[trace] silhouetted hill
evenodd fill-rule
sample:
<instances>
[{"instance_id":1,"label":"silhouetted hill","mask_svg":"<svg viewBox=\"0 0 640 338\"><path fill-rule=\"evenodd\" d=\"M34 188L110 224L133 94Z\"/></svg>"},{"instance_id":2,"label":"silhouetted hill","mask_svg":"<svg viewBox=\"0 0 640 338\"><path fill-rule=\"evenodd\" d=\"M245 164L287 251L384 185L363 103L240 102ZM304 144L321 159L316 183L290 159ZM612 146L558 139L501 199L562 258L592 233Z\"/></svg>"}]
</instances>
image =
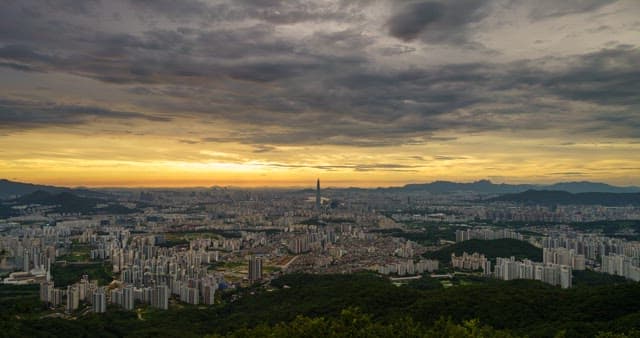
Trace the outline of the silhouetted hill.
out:
<instances>
[{"instance_id":1,"label":"silhouetted hill","mask_svg":"<svg viewBox=\"0 0 640 338\"><path fill-rule=\"evenodd\" d=\"M16 196L20 196L32 193L38 191L43 191L55 193L61 193L59 192L69 191L70 189L66 188L51 186L43 185L39 185L27 183L15 182L4 179L0 179L0 199L6 199L11 198Z\"/></svg>"},{"instance_id":2,"label":"silhouetted hill","mask_svg":"<svg viewBox=\"0 0 640 338\"><path fill-rule=\"evenodd\" d=\"M575 194L564 191L540 190L529 190L524 192L515 194L508 194L491 199L489 201L498 201L511 202L525 204L548 205L592 205L615 206L640 205L640 193L609 193L597 192L579 193Z\"/></svg>"},{"instance_id":3,"label":"silhouetted hill","mask_svg":"<svg viewBox=\"0 0 640 338\"><path fill-rule=\"evenodd\" d=\"M98 203L103 201L99 199L80 197L68 192L56 193L52 193L40 190L38 190L30 194L22 196L12 201L17 204L28 204L51 205L58 205L62 209L87 209L95 207Z\"/></svg>"},{"instance_id":4,"label":"silhouetted hill","mask_svg":"<svg viewBox=\"0 0 640 338\"><path fill-rule=\"evenodd\" d=\"M101 212L106 213L110 213L123 214L135 212L136 210L127 208L118 204L110 204L103 208L97 208L98 204L110 203L109 200L97 198L78 196L70 192L53 193L45 191L39 190L34 192L9 201L4 202L5 206L10 205L29 205L56 206L51 212L66 213L79 213L88 214Z\"/></svg>"},{"instance_id":5,"label":"silhouetted hill","mask_svg":"<svg viewBox=\"0 0 640 338\"><path fill-rule=\"evenodd\" d=\"M80 197L69 192L53 193L39 190L30 194L22 196L9 202L20 205L30 205L35 204L45 206L56 206L55 211L63 213L89 213L93 211L97 204L104 201L99 199Z\"/></svg>"},{"instance_id":6,"label":"silhouetted hill","mask_svg":"<svg viewBox=\"0 0 640 338\"><path fill-rule=\"evenodd\" d=\"M83 197L104 198L109 196L105 193L82 188L68 188L45 185L41 185L11 181L4 179L0 179L0 199L10 199L40 191L51 193L58 193L69 192Z\"/></svg>"},{"instance_id":7,"label":"silhouetted hill","mask_svg":"<svg viewBox=\"0 0 640 338\"><path fill-rule=\"evenodd\" d=\"M636 193L640 192L640 187L622 187L614 186L602 183L594 182L580 181L582 182L570 182L556 183L552 185L544 186L544 190L549 190L566 191L572 193L601 192L604 193Z\"/></svg>"},{"instance_id":8,"label":"silhouetted hill","mask_svg":"<svg viewBox=\"0 0 640 338\"><path fill-rule=\"evenodd\" d=\"M409 184L401 188L402 190L414 192L415 191L423 191L435 193L446 193L466 191L481 193L495 194L519 192L524 190L531 189L534 185L521 185L499 184L495 184L488 180L481 180L470 183L460 183L445 181L436 181L431 183L419 184Z\"/></svg>"}]
</instances>

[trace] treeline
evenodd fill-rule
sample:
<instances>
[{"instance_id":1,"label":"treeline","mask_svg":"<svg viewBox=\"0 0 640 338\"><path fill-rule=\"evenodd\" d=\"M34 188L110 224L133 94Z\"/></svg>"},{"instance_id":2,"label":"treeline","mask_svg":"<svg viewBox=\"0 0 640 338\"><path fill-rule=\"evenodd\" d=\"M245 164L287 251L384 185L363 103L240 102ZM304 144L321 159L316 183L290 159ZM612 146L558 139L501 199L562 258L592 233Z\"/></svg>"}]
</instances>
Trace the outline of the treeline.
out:
<instances>
[{"instance_id":1,"label":"treeline","mask_svg":"<svg viewBox=\"0 0 640 338\"><path fill-rule=\"evenodd\" d=\"M224 335L216 335L212 337L226 337L230 338L253 337L364 337L372 338L383 337L482 337L517 337L509 332L497 330L488 326L483 326L476 320L466 321L458 325L450 320L441 319L430 327L426 327L408 317L388 324L377 322L368 315L363 313L358 308L350 308L342 311L338 318L330 318L320 317L312 318L304 316L298 316L292 321L271 326L262 324L254 328L236 330Z\"/></svg>"},{"instance_id":2,"label":"treeline","mask_svg":"<svg viewBox=\"0 0 640 338\"><path fill-rule=\"evenodd\" d=\"M65 287L79 281L83 275L88 275L90 280L98 280L99 285L108 285L113 280L112 275L112 267L109 263L98 262L94 263L57 263L52 265L51 273L54 284L57 287Z\"/></svg>"},{"instance_id":3,"label":"treeline","mask_svg":"<svg viewBox=\"0 0 640 338\"><path fill-rule=\"evenodd\" d=\"M142 319L138 318L136 313L113 309L102 315L90 314L75 320L51 318L37 319L0 308L0 336L61 337L90 336L114 337L131 336L164 336L201 337L207 335L227 335L232 337L275 336L304 336L311 337L329 335L339 328L345 332L356 330L352 336L386 336L392 329L396 336L429 336L447 326L452 330L488 331L485 335L445 334L432 336L493 336L501 334L509 336L549 337L561 333L569 337L592 337L604 332L620 334L640 330L640 284L634 283L576 288L565 290L535 281L494 282L469 286L460 286L442 289L429 282L397 287L384 278L371 274L339 275L315 275L296 274L284 276L273 282L273 291L259 289L242 290L234 295L240 299L233 301L227 296L225 303L210 307L180 306L168 311L146 310L141 312ZM40 311L34 303L33 313ZM374 332L365 335L356 332Z\"/></svg>"},{"instance_id":4,"label":"treeline","mask_svg":"<svg viewBox=\"0 0 640 338\"><path fill-rule=\"evenodd\" d=\"M496 257L509 257L513 256L517 259L522 259L527 258L533 261L542 262L542 249L536 247L528 242L512 239L481 240L473 239L453 244L433 252L428 252L423 255L427 258L438 259L441 263L448 264L451 260L451 254L454 253L458 256L465 252L471 254L475 252L485 255L488 259L495 260Z\"/></svg>"},{"instance_id":5,"label":"treeline","mask_svg":"<svg viewBox=\"0 0 640 338\"><path fill-rule=\"evenodd\" d=\"M621 276L613 275L602 273L591 270L573 270L573 279L572 283L574 287L591 286L598 286L607 285L612 287L618 284L633 283L632 281L625 278Z\"/></svg>"}]
</instances>

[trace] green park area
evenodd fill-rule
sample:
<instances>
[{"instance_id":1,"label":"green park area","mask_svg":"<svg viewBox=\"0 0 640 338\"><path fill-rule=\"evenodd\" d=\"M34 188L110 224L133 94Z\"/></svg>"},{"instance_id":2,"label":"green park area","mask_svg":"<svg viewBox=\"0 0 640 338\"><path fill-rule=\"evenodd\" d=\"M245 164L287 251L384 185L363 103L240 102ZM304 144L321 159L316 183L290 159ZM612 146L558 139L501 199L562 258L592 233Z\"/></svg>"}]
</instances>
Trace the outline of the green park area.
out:
<instances>
[{"instance_id":1,"label":"green park area","mask_svg":"<svg viewBox=\"0 0 640 338\"><path fill-rule=\"evenodd\" d=\"M97 280L99 285L107 285L113 280L112 275L112 268L111 264L104 262L96 262L94 263L57 263L52 266L51 273L53 279L56 287L66 287L66 286L77 282L81 279L83 275L88 275L90 280Z\"/></svg>"},{"instance_id":2,"label":"green park area","mask_svg":"<svg viewBox=\"0 0 640 338\"><path fill-rule=\"evenodd\" d=\"M451 254L453 253L457 256L462 255L465 251L469 254L475 253L484 254L486 258L494 261L498 257L503 257L508 258L512 256L519 260L528 259L538 262L542 262L542 249L534 246L528 242L512 239L482 240L474 239L453 244L433 252L428 252L423 255L427 258L436 259L442 263L447 264L451 261Z\"/></svg>"},{"instance_id":3,"label":"green park area","mask_svg":"<svg viewBox=\"0 0 640 338\"><path fill-rule=\"evenodd\" d=\"M0 322L1 322L11 316L15 319L34 319L47 312L46 306L39 300L39 285L14 285L0 284ZM0 331L0 336L3 336L4 332Z\"/></svg>"},{"instance_id":4,"label":"green park area","mask_svg":"<svg viewBox=\"0 0 640 338\"><path fill-rule=\"evenodd\" d=\"M86 262L90 261L90 257L91 247L89 244L81 244L76 242L72 243L71 247L68 253L64 255L57 257L57 261L78 262Z\"/></svg>"}]
</instances>

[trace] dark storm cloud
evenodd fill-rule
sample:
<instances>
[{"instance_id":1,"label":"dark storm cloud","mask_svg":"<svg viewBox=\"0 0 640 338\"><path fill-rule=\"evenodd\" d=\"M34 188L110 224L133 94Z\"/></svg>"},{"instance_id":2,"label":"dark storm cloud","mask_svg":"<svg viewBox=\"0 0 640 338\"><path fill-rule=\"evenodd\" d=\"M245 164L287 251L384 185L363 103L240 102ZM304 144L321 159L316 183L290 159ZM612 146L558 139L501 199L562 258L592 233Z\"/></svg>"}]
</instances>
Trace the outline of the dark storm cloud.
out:
<instances>
[{"instance_id":1,"label":"dark storm cloud","mask_svg":"<svg viewBox=\"0 0 640 338\"><path fill-rule=\"evenodd\" d=\"M482 45L477 43L471 43L468 36L471 31L470 26L486 18L490 13L490 5L496 1L484 0L453 0L441 1L424 1L396 2L397 9L387 22L388 31L390 35L404 41L409 41L420 39L428 43L467 44L467 48L485 49ZM538 20L574 14L591 12L613 3L618 0L547 0L531 1L513 0L507 5L514 7L525 5L533 5L529 17L534 20ZM484 52L492 52L488 50Z\"/></svg>"},{"instance_id":2,"label":"dark storm cloud","mask_svg":"<svg viewBox=\"0 0 640 338\"><path fill-rule=\"evenodd\" d=\"M228 95L223 99L217 99L215 108L207 99L195 100L176 106L198 113L205 123L213 123L214 119L222 118L246 125L256 125L280 127L278 131L265 128L246 130L229 137L207 138L205 142L232 142L266 144L327 144L365 146L378 146L449 141L437 138L437 132L455 130L473 132L508 130L540 130L558 128L608 136L636 137L638 128L632 119L638 114L630 108L639 104L640 74L635 70L640 57L638 49L621 48L561 59L568 66L562 71L545 71L544 66L546 59L500 65L480 63L451 65L434 68L392 72L383 71L377 72L361 67L337 68L332 64L322 65L277 77L276 87L245 88L253 95ZM567 114L572 101L592 103L605 106L614 103L618 110L614 119L610 112L586 111ZM189 98L190 89L176 91L178 97ZM536 100L543 97L558 99L551 104ZM268 71L263 79L269 79L273 71ZM502 104L498 109L490 104Z\"/></svg>"},{"instance_id":3,"label":"dark storm cloud","mask_svg":"<svg viewBox=\"0 0 640 338\"><path fill-rule=\"evenodd\" d=\"M184 83L203 84L228 78L247 81L268 82L288 78L313 69L322 64L327 65L331 63L346 64L358 61L351 56L338 58L332 55L312 54L307 50L288 41L273 37L273 28L265 24L231 30L222 29L188 32L179 29L147 31L140 35L95 33L73 39L73 49L58 52L50 47L46 53L39 50L39 45L11 44L0 48L0 62L8 67L46 72L65 72L98 79L102 81L123 84L128 83L157 84ZM351 46L356 42L358 36L345 34L321 35L325 44L337 43L344 40Z\"/></svg>"},{"instance_id":4,"label":"dark storm cloud","mask_svg":"<svg viewBox=\"0 0 640 338\"><path fill-rule=\"evenodd\" d=\"M539 80L555 93L574 100L583 101L591 101L601 104L640 105L639 87L640 83L640 49L627 46L622 46L612 49L607 49L576 58L575 66L568 71L557 75L548 74L548 78Z\"/></svg>"},{"instance_id":5,"label":"dark storm cloud","mask_svg":"<svg viewBox=\"0 0 640 338\"><path fill-rule=\"evenodd\" d=\"M55 1L49 1L10 0L3 1L0 13L0 43L5 44L14 44L37 43L42 45L63 48L75 45L74 40L92 32L93 28L71 22L68 16L88 17L89 10L98 3L94 1L71 0L60 3L64 6L58 7Z\"/></svg>"},{"instance_id":6,"label":"dark storm cloud","mask_svg":"<svg viewBox=\"0 0 640 338\"><path fill-rule=\"evenodd\" d=\"M114 120L118 121L136 119L158 122L167 122L171 120L167 117L151 116L136 112L131 112L112 110L97 107L74 105L63 105L50 102L41 102L23 101L0 98L0 129L9 129L18 130L54 126L60 126L62 127L88 123L97 120Z\"/></svg>"},{"instance_id":7,"label":"dark storm cloud","mask_svg":"<svg viewBox=\"0 0 640 338\"><path fill-rule=\"evenodd\" d=\"M388 22L390 34L396 37L407 41L415 39L428 25L442 18L444 13L445 6L443 4L434 2L426 2L422 3L416 3L408 5L399 13L392 17Z\"/></svg>"},{"instance_id":8,"label":"dark storm cloud","mask_svg":"<svg viewBox=\"0 0 640 338\"><path fill-rule=\"evenodd\" d=\"M467 29L469 24L479 21L488 14L483 7L489 1L483 0L452 0L448 1L425 1L405 3L399 2L401 7L387 22L390 35L405 41L410 41L420 37L427 42L439 43L454 42L459 43L466 42Z\"/></svg>"}]
</instances>

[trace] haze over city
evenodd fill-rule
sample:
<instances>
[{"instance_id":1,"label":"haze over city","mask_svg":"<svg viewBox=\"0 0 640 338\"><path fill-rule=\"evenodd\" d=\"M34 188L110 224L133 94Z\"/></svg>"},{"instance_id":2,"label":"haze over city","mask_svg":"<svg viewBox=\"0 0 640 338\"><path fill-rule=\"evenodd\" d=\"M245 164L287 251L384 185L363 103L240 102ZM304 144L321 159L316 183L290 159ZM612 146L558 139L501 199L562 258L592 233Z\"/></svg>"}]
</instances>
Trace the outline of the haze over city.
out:
<instances>
[{"instance_id":1,"label":"haze over city","mask_svg":"<svg viewBox=\"0 0 640 338\"><path fill-rule=\"evenodd\" d=\"M640 2L632 0L542 1L477 0L432 1L68 1L4 1L0 13L0 177L18 181L65 186L308 186L319 176L327 186L390 186L439 180L543 183L590 180L619 185L640 185L640 49Z\"/></svg>"}]
</instances>

